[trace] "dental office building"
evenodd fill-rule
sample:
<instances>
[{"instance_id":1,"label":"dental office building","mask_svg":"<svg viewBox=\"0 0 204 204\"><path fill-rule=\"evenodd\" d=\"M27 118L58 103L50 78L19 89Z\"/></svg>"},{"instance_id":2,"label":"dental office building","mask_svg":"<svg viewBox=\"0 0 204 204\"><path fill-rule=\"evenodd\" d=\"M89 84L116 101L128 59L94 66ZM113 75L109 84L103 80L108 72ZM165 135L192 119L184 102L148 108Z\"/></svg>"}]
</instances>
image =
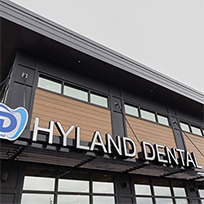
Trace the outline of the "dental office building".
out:
<instances>
[{"instance_id":1,"label":"dental office building","mask_svg":"<svg viewBox=\"0 0 204 204\"><path fill-rule=\"evenodd\" d=\"M0 203L41 204L105 204L124 203L143 204L204 204L204 121L203 117L204 103L204 95L139 63L31 12L9 1L2 0L0 9L1 23L1 63L0 74L1 92L1 104L6 105L13 114L20 107L24 107L28 113L27 125L19 137L11 141L2 137L3 133L0 132L1 137L0 142L1 176L0 185ZM4 131L4 113L0 111L0 126Z\"/></svg>"}]
</instances>

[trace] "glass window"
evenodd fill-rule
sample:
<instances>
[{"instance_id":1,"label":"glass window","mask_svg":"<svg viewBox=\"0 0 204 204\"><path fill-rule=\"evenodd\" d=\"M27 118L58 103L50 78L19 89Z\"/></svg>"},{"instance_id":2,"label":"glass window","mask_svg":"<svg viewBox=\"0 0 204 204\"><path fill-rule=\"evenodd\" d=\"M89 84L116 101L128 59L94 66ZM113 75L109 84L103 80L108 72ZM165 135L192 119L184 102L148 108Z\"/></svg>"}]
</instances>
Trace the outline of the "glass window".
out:
<instances>
[{"instance_id":1,"label":"glass window","mask_svg":"<svg viewBox=\"0 0 204 204\"><path fill-rule=\"evenodd\" d=\"M177 199L179 198L175 199L176 200L176 204L188 204L188 200L186 199L179 199L181 198Z\"/></svg>"},{"instance_id":2,"label":"glass window","mask_svg":"<svg viewBox=\"0 0 204 204\"><path fill-rule=\"evenodd\" d=\"M170 187L162 186L154 186L154 191L155 195L162 196L171 196L171 194Z\"/></svg>"},{"instance_id":3,"label":"glass window","mask_svg":"<svg viewBox=\"0 0 204 204\"><path fill-rule=\"evenodd\" d=\"M136 184L134 185L135 191L135 193L138 195L151 195L151 190L149 185L140 184Z\"/></svg>"},{"instance_id":4,"label":"glass window","mask_svg":"<svg viewBox=\"0 0 204 204\"><path fill-rule=\"evenodd\" d=\"M98 182L94 181L93 184L93 192L96 193L114 193L114 188L113 183L109 182Z\"/></svg>"},{"instance_id":5,"label":"glass window","mask_svg":"<svg viewBox=\"0 0 204 204\"><path fill-rule=\"evenodd\" d=\"M58 195L58 204L69 204L67 203L74 204L89 204L89 196L87 195Z\"/></svg>"},{"instance_id":6,"label":"glass window","mask_svg":"<svg viewBox=\"0 0 204 204\"><path fill-rule=\"evenodd\" d=\"M180 121L180 126L183 131L190 132L190 129L188 124L181 122Z\"/></svg>"},{"instance_id":7,"label":"glass window","mask_svg":"<svg viewBox=\"0 0 204 204\"><path fill-rule=\"evenodd\" d=\"M199 192L200 197L204 198L204 189L200 189L198 190Z\"/></svg>"},{"instance_id":8,"label":"glass window","mask_svg":"<svg viewBox=\"0 0 204 204\"><path fill-rule=\"evenodd\" d=\"M174 195L180 197L186 197L186 193L185 188L181 187L173 187Z\"/></svg>"},{"instance_id":9,"label":"glass window","mask_svg":"<svg viewBox=\"0 0 204 204\"><path fill-rule=\"evenodd\" d=\"M64 88L64 92L63 94L67 96L72 97L76 99L77 99L88 102L88 92L75 88L65 85Z\"/></svg>"},{"instance_id":10,"label":"glass window","mask_svg":"<svg viewBox=\"0 0 204 204\"><path fill-rule=\"evenodd\" d=\"M156 122L156 118L154 113L144 110L139 111L141 112L141 117L148 120L155 122Z\"/></svg>"},{"instance_id":11,"label":"glass window","mask_svg":"<svg viewBox=\"0 0 204 204\"><path fill-rule=\"evenodd\" d=\"M54 191L54 187L55 179L53 178L37 177L29 176L25 176L24 181L23 190L35 190L50 191Z\"/></svg>"},{"instance_id":12,"label":"glass window","mask_svg":"<svg viewBox=\"0 0 204 204\"><path fill-rule=\"evenodd\" d=\"M92 93L90 95L90 102L97 105L104 107L108 107L108 102L106 97L97 95Z\"/></svg>"},{"instance_id":13,"label":"glass window","mask_svg":"<svg viewBox=\"0 0 204 204\"><path fill-rule=\"evenodd\" d=\"M27 194L22 194L21 203L22 204L46 204L44 203L48 204L52 203L53 204L54 202L54 195L50 194L35 194L25 193Z\"/></svg>"},{"instance_id":14,"label":"glass window","mask_svg":"<svg viewBox=\"0 0 204 204\"><path fill-rule=\"evenodd\" d=\"M74 192L89 192L89 181L76 180L66 179L59 179L59 191Z\"/></svg>"},{"instance_id":15,"label":"glass window","mask_svg":"<svg viewBox=\"0 0 204 204\"><path fill-rule=\"evenodd\" d=\"M39 77L38 82L38 87L51 91L58 93L61 93L61 87L62 87L61 83L57 82L53 80L50 80L45 78Z\"/></svg>"},{"instance_id":16,"label":"glass window","mask_svg":"<svg viewBox=\"0 0 204 204\"><path fill-rule=\"evenodd\" d=\"M125 113L128 114L138 117L139 116L138 109L138 108L128 105L125 104Z\"/></svg>"},{"instance_id":17,"label":"glass window","mask_svg":"<svg viewBox=\"0 0 204 204\"><path fill-rule=\"evenodd\" d=\"M161 115L157 115L158 121L158 123L168 126L169 126L169 122L167 117Z\"/></svg>"},{"instance_id":18,"label":"glass window","mask_svg":"<svg viewBox=\"0 0 204 204\"><path fill-rule=\"evenodd\" d=\"M140 204L152 204L153 202L152 203L152 198L141 197L137 197L136 200L137 202L135 203Z\"/></svg>"},{"instance_id":19,"label":"glass window","mask_svg":"<svg viewBox=\"0 0 204 204\"><path fill-rule=\"evenodd\" d=\"M173 204L173 200L170 198L156 198L156 204Z\"/></svg>"},{"instance_id":20,"label":"glass window","mask_svg":"<svg viewBox=\"0 0 204 204\"><path fill-rule=\"evenodd\" d=\"M93 204L114 204L115 202L115 198L112 196L93 196Z\"/></svg>"},{"instance_id":21,"label":"glass window","mask_svg":"<svg viewBox=\"0 0 204 204\"><path fill-rule=\"evenodd\" d=\"M192 133L198 135L202 136L202 133L200 128L193 126L191 126Z\"/></svg>"}]
</instances>

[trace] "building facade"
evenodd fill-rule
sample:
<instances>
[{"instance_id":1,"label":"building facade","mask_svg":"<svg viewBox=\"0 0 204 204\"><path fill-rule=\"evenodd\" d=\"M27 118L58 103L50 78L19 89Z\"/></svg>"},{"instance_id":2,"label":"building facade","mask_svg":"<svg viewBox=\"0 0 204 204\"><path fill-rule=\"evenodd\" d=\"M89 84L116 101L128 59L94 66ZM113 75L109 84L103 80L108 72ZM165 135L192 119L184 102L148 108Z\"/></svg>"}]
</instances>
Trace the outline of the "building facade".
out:
<instances>
[{"instance_id":1,"label":"building facade","mask_svg":"<svg viewBox=\"0 0 204 204\"><path fill-rule=\"evenodd\" d=\"M67 203L91 203L95 204L110 203L126 203L147 204L151 203L198 204L204 203L204 121L203 117L204 95L113 51L58 25L8 1L1 1L1 101L0 114L1 184L1 203L44 203L62 204ZM25 125L20 135L20 111L19 106L25 108L27 112ZM10 131L13 136L15 131L18 138L5 137ZM16 129L10 125L14 120Z\"/></svg>"}]
</instances>

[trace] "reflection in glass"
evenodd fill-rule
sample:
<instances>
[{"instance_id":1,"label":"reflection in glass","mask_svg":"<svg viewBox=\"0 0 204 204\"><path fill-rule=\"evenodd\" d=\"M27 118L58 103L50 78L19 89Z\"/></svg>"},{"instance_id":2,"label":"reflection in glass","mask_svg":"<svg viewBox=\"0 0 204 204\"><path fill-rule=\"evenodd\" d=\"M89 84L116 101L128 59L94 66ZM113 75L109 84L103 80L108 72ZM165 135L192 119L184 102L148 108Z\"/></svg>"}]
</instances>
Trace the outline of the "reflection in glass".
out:
<instances>
[{"instance_id":1,"label":"reflection in glass","mask_svg":"<svg viewBox=\"0 0 204 204\"><path fill-rule=\"evenodd\" d=\"M29 176L25 176L24 181L23 190L35 190L54 191L54 186L55 180L54 178L38 177Z\"/></svg>"},{"instance_id":2,"label":"reflection in glass","mask_svg":"<svg viewBox=\"0 0 204 204\"><path fill-rule=\"evenodd\" d=\"M113 183L107 182L98 182L94 181L93 184L93 192L96 193L114 193L114 188Z\"/></svg>"},{"instance_id":3,"label":"reflection in glass","mask_svg":"<svg viewBox=\"0 0 204 204\"><path fill-rule=\"evenodd\" d=\"M173 202L171 198L156 198L156 204L173 204Z\"/></svg>"},{"instance_id":4,"label":"reflection in glass","mask_svg":"<svg viewBox=\"0 0 204 204\"><path fill-rule=\"evenodd\" d=\"M168 126L169 126L168 118L164 116L158 115L157 114L158 122L158 123Z\"/></svg>"},{"instance_id":5,"label":"reflection in glass","mask_svg":"<svg viewBox=\"0 0 204 204\"><path fill-rule=\"evenodd\" d=\"M204 189L200 189L198 190L199 192L200 197L204 198Z\"/></svg>"},{"instance_id":6,"label":"reflection in glass","mask_svg":"<svg viewBox=\"0 0 204 204\"><path fill-rule=\"evenodd\" d=\"M21 204L51 204L51 203L53 204L54 202L54 195L50 194L31 194L25 193L27 194L22 194Z\"/></svg>"},{"instance_id":7,"label":"reflection in glass","mask_svg":"<svg viewBox=\"0 0 204 204\"><path fill-rule=\"evenodd\" d=\"M180 126L183 131L190 132L190 129L188 124L181 122L180 121Z\"/></svg>"},{"instance_id":8,"label":"reflection in glass","mask_svg":"<svg viewBox=\"0 0 204 204\"><path fill-rule=\"evenodd\" d=\"M170 187L160 186L154 186L154 189L155 195L164 196L171 196L171 194Z\"/></svg>"},{"instance_id":9,"label":"reflection in glass","mask_svg":"<svg viewBox=\"0 0 204 204\"><path fill-rule=\"evenodd\" d=\"M135 189L135 193L138 195L151 195L151 193L150 186L148 185L140 184L136 184L134 185Z\"/></svg>"},{"instance_id":10,"label":"reflection in glass","mask_svg":"<svg viewBox=\"0 0 204 204\"><path fill-rule=\"evenodd\" d=\"M146 198L142 197L144 198L140 197L137 197L136 200L137 202L135 203L140 204L152 204L152 198Z\"/></svg>"},{"instance_id":11,"label":"reflection in glass","mask_svg":"<svg viewBox=\"0 0 204 204\"><path fill-rule=\"evenodd\" d=\"M176 199L176 204L188 204L188 200L186 199Z\"/></svg>"},{"instance_id":12,"label":"reflection in glass","mask_svg":"<svg viewBox=\"0 0 204 204\"><path fill-rule=\"evenodd\" d=\"M139 116L138 112L138 108L128 105L125 104L125 113L128 114L138 117Z\"/></svg>"},{"instance_id":13,"label":"reflection in glass","mask_svg":"<svg viewBox=\"0 0 204 204\"><path fill-rule=\"evenodd\" d=\"M74 192L89 192L89 181L75 180L63 179L59 179L59 191Z\"/></svg>"},{"instance_id":14,"label":"reflection in glass","mask_svg":"<svg viewBox=\"0 0 204 204\"><path fill-rule=\"evenodd\" d=\"M191 126L192 133L195 134L202 136L201 129L197 127Z\"/></svg>"},{"instance_id":15,"label":"reflection in glass","mask_svg":"<svg viewBox=\"0 0 204 204\"><path fill-rule=\"evenodd\" d=\"M110 197L106 196L93 196L93 204L114 204L115 202L115 200L113 196L108 196Z\"/></svg>"},{"instance_id":16,"label":"reflection in glass","mask_svg":"<svg viewBox=\"0 0 204 204\"><path fill-rule=\"evenodd\" d=\"M88 92L81 90L71 87L67 86L64 86L64 93L63 93L64 95L72 97L80 100L85 101L87 102L88 100Z\"/></svg>"},{"instance_id":17,"label":"reflection in glass","mask_svg":"<svg viewBox=\"0 0 204 204\"><path fill-rule=\"evenodd\" d=\"M89 204L89 196L87 195L88 196L84 195L58 195L58 204L70 204L68 203L73 204Z\"/></svg>"},{"instance_id":18,"label":"reflection in glass","mask_svg":"<svg viewBox=\"0 0 204 204\"><path fill-rule=\"evenodd\" d=\"M148 120L155 122L156 122L155 114L151 112L144 110L139 111L141 112L141 117Z\"/></svg>"},{"instance_id":19,"label":"reflection in glass","mask_svg":"<svg viewBox=\"0 0 204 204\"><path fill-rule=\"evenodd\" d=\"M179 187L173 187L174 193L175 196L186 197L186 195L185 188Z\"/></svg>"},{"instance_id":20,"label":"reflection in glass","mask_svg":"<svg viewBox=\"0 0 204 204\"><path fill-rule=\"evenodd\" d=\"M57 82L50 80L40 77L39 78L38 83L38 87L48 90L58 93L61 93L61 84Z\"/></svg>"},{"instance_id":21,"label":"reflection in glass","mask_svg":"<svg viewBox=\"0 0 204 204\"><path fill-rule=\"evenodd\" d=\"M107 98L105 97L94 94L91 93L90 97L90 101L91 103L105 107L108 107Z\"/></svg>"}]
</instances>

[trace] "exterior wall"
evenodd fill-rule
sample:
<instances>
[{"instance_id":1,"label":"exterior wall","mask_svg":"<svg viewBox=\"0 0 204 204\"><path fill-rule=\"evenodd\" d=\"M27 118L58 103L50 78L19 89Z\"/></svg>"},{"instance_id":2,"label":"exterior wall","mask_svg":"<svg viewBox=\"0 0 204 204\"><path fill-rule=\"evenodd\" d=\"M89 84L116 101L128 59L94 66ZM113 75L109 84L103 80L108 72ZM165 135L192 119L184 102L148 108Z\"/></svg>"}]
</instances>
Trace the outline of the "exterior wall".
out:
<instances>
[{"instance_id":1,"label":"exterior wall","mask_svg":"<svg viewBox=\"0 0 204 204\"><path fill-rule=\"evenodd\" d=\"M198 164L204 168L204 159L200 152L196 149L198 148L203 154L204 148L204 137L195 135L194 134L186 133L185 134L191 139L189 140L184 134L184 138L187 150L190 152L194 152L196 155L197 160ZM195 146L189 141L192 140L192 141L195 145Z\"/></svg>"},{"instance_id":2,"label":"exterior wall","mask_svg":"<svg viewBox=\"0 0 204 204\"><path fill-rule=\"evenodd\" d=\"M143 141L147 141L151 143L152 144L159 144L170 147L176 147L176 145L172 129L170 128L172 127L168 127L151 122L141 119L129 116L127 116L127 120L128 120L136 135L137 135L140 142ZM132 132L128 124L126 124L127 130L127 136L134 140L137 145L137 143L136 139ZM138 151L141 151L141 149L138 149Z\"/></svg>"},{"instance_id":3,"label":"exterior wall","mask_svg":"<svg viewBox=\"0 0 204 204\"><path fill-rule=\"evenodd\" d=\"M63 96L47 91L39 89L36 89L34 103L30 128L32 131L35 117L40 117L40 127L47 128L50 120L58 121L62 124L65 130L72 125L79 126L81 129L81 139L84 141L90 142L92 138L93 134L98 129L103 137L107 132L112 133L111 126L111 121L110 110L93 105ZM59 133L55 126L54 135L59 136ZM72 132L68 138L75 138L74 132Z\"/></svg>"}]
</instances>

